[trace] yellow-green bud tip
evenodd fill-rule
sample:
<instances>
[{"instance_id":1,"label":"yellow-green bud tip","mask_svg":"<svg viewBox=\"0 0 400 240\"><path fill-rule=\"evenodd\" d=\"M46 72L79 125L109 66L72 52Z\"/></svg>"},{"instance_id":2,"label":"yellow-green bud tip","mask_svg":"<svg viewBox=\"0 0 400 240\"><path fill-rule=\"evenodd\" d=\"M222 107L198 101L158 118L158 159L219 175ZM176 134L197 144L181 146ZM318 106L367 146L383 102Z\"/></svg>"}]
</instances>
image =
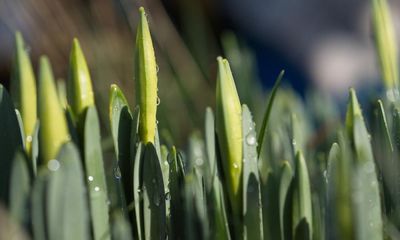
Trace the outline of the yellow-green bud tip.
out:
<instances>
[{"instance_id":1,"label":"yellow-green bud tip","mask_svg":"<svg viewBox=\"0 0 400 240\"><path fill-rule=\"evenodd\" d=\"M44 163L46 163L57 156L59 150L63 143L64 143L70 139L67 126L66 119L58 98L50 63L47 57L44 56L40 58L39 81L39 112L40 126L41 126L39 138L40 144L40 155Z\"/></svg>"},{"instance_id":2,"label":"yellow-green bud tip","mask_svg":"<svg viewBox=\"0 0 400 240\"><path fill-rule=\"evenodd\" d=\"M68 97L68 101L71 106L72 112L78 121L80 117L86 109L88 107L94 105L94 95L92 87L91 79L87 63L77 38L74 38L73 41L70 56L69 70L68 89L67 93Z\"/></svg>"}]
</instances>

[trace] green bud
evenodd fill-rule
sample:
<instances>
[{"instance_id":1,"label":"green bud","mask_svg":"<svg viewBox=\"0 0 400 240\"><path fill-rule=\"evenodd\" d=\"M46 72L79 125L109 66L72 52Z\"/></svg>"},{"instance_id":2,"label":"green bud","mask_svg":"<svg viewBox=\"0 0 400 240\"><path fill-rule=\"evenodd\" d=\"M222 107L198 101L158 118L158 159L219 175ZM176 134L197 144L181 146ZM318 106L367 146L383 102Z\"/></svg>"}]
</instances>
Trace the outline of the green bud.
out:
<instances>
[{"instance_id":1,"label":"green bud","mask_svg":"<svg viewBox=\"0 0 400 240\"><path fill-rule=\"evenodd\" d=\"M24 132L26 137L27 149L29 153L30 150L30 143L32 139L32 134L34 130L37 119L37 101L36 84L31 62L28 53L25 49L24 42L21 33L17 32L15 36L16 44L12 77L11 84L11 93L15 106L20 112L24 128Z\"/></svg>"},{"instance_id":2,"label":"green bud","mask_svg":"<svg viewBox=\"0 0 400 240\"><path fill-rule=\"evenodd\" d=\"M56 157L61 146L70 139L68 131L66 119L57 95L57 91L55 85L52 71L48 57L40 57L39 82L39 110L40 130L39 137L40 155L44 164Z\"/></svg>"},{"instance_id":3,"label":"green bud","mask_svg":"<svg viewBox=\"0 0 400 240\"><path fill-rule=\"evenodd\" d=\"M93 93L91 79L86 61L80 46L79 41L75 38L73 41L72 47L70 55L69 70L69 74L67 90L67 96L69 104L74 115L76 121L78 121L88 106L94 106L94 95Z\"/></svg>"},{"instance_id":4,"label":"green bud","mask_svg":"<svg viewBox=\"0 0 400 240\"><path fill-rule=\"evenodd\" d=\"M399 81L398 62L398 54L397 45L395 37L395 33L388 5L386 0L372 0L372 18L376 49L378 54L382 77L386 86L387 90L397 89Z\"/></svg>"},{"instance_id":5,"label":"green bud","mask_svg":"<svg viewBox=\"0 0 400 240\"><path fill-rule=\"evenodd\" d=\"M219 144L221 151L223 166L228 185L228 192L232 207L234 212L240 213L241 199L241 193L242 155L243 151L242 142L242 110L239 98L229 64L227 60L220 57L218 57L217 93L216 98L216 132L217 130Z\"/></svg>"},{"instance_id":6,"label":"green bud","mask_svg":"<svg viewBox=\"0 0 400 240\"><path fill-rule=\"evenodd\" d=\"M362 113L356 94L354 89L352 87L349 91L349 101L346 114L346 119L345 124L346 122L346 130L350 137L351 136L352 136L354 121L355 116L360 117L363 119Z\"/></svg>"},{"instance_id":7,"label":"green bud","mask_svg":"<svg viewBox=\"0 0 400 240\"><path fill-rule=\"evenodd\" d=\"M135 78L137 102L140 108L139 132L141 141L145 143L149 142L154 143L155 136L157 103L158 99L157 92L157 66L150 31L143 6L139 10L140 16L136 38L135 66Z\"/></svg>"}]
</instances>

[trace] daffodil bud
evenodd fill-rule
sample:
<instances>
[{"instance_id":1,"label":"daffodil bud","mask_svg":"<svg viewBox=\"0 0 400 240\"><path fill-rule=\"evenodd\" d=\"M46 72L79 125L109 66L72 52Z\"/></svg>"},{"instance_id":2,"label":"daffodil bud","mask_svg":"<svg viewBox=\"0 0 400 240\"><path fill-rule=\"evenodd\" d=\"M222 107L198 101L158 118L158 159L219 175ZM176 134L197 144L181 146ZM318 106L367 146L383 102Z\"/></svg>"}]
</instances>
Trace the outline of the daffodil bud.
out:
<instances>
[{"instance_id":1,"label":"daffodil bud","mask_svg":"<svg viewBox=\"0 0 400 240\"><path fill-rule=\"evenodd\" d=\"M30 144L32 139L32 135L34 130L37 119L37 101L36 84L31 62L27 51L25 48L23 39L20 33L18 31L15 36L16 41L16 45L12 77L11 84L11 93L15 106L20 112L24 128L24 132L26 137L26 144L28 152L30 152Z\"/></svg>"},{"instance_id":2,"label":"daffodil bud","mask_svg":"<svg viewBox=\"0 0 400 240\"><path fill-rule=\"evenodd\" d=\"M363 119L362 113L356 94L354 89L352 87L349 91L349 101L346 114L346 121L345 119L346 127L346 131L348 132L349 136L352 136L353 129L354 123L354 118L357 117L361 117L359 118Z\"/></svg>"},{"instance_id":3,"label":"daffodil bud","mask_svg":"<svg viewBox=\"0 0 400 240\"><path fill-rule=\"evenodd\" d=\"M39 97L38 101L40 126L39 137L40 155L43 162L45 164L50 160L55 158L58 153L61 145L70 139L68 131L66 119L58 98L50 63L47 57L40 57L39 82Z\"/></svg>"},{"instance_id":4,"label":"daffodil bud","mask_svg":"<svg viewBox=\"0 0 400 240\"><path fill-rule=\"evenodd\" d=\"M69 70L68 87L67 93L68 101L76 121L78 121L88 106L94 106L94 97L90 75L89 70L78 40L75 38L73 41L72 47L70 55Z\"/></svg>"},{"instance_id":5,"label":"daffodil bud","mask_svg":"<svg viewBox=\"0 0 400 240\"><path fill-rule=\"evenodd\" d=\"M372 0L372 15L375 43L379 59L380 66L382 77L384 81L385 85L388 90L393 90L398 88L399 81L398 62L398 54L397 45L395 37L395 33L388 5L386 0Z\"/></svg>"},{"instance_id":6,"label":"daffodil bud","mask_svg":"<svg viewBox=\"0 0 400 240\"><path fill-rule=\"evenodd\" d=\"M220 57L218 57L217 93L216 98L216 128L219 144L221 151L224 174L226 176L228 185L228 192L232 207L234 212L239 213L241 204L241 193L242 155L243 151L242 146L242 110L239 98L229 64L227 60Z\"/></svg>"},{"instance_id":7,"label":"daffodil bud","mask_svg":"<svg viewBox=\"0 0 400 240\"><path fill-rule=\"evenodd\" d=\"M139 133L141 141L145 143L151 142L154 143L155 136L157 103L158 96L157 95L157 68L153 45L149 28L145 12L142 6L139 10L140 15L136 38L135 67L135 78L137 102L140 108Z\"/></svg>"}]
</instances>

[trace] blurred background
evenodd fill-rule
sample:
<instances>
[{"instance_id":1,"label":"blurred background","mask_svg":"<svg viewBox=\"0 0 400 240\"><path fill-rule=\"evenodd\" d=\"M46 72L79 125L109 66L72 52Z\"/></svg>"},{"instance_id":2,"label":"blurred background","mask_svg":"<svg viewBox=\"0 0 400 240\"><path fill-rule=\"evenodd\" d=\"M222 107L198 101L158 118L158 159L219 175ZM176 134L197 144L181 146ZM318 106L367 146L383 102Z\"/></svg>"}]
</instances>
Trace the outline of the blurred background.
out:
<instances>
[{"instance_id":1,"label":"blurred background","mask_svg":"<svg viewBox=\"0 0 400 240\"><path fill-rule=\"evenodd\" d=\"M365 0L218 0L0 0L0 83L8 88L13 52L15 30L21 31L30 50L31 56L35 69L40 55L45 54L50 58L56 78L60 81L67 78L69 52L73 37L77 37L80 41L91 71L97 105L100 110L104 131L103 136L108 136L108 92L111 83L117 83L124 92L133 109L135 96L133 59L138 6L144 6L147 12L154 43L159 70L159 96L161 100L158 112L160 134L164 139L181 144L191 130L202 127L205 106L214 106L214 94L216 75L216 57L222 55L229 58L242 103L247 103L259 119L257 108L264 109L265 98L263 93L272 86L281 69L286 69L285 82L303 96L310 89L316 89L320 92L339 100L347 96L348 86L374 91L381 88L371 34L370 11L370 2ZM390 0L390 4L396 32L400 33L400 0Z\"/></svg>"}]
</instances>

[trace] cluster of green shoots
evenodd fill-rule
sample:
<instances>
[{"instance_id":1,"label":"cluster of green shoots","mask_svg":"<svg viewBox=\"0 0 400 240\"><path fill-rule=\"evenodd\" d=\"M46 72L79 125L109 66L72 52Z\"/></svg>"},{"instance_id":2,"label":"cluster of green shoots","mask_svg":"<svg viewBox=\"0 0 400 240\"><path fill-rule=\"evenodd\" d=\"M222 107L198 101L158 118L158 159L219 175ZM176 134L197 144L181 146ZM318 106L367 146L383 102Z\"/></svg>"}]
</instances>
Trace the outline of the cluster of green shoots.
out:
<instances>
[{"instance_id":1,"label":"cluster of green shoots","mask_svg":"<svg viewBox=\"0 0 400 240\"><path fill-rule=\"evenodd\" d=\"M388 91L381 99L373 100L368 117L363 114L354 89L350 91L345 123L334 126L333 133L317 146L310 144L314 116L298 97L288 89L277 89L284 73L279 75L266 104L262 122L257 127L248 106L241 104L228 60L221 57L217 57L216 109L206 108L203 133L196 132L190 137L186 151L162 144L157 130L158 81L156 60L150 32L144 9L140 8L136 39L135 66L136 107L131 109L121 89L116 84L110 87L109 117L115 153L111 162L103 158L99 122L89 70L78 40L74 39L70 56L66 93L56 87L50 63L47 57L41 57L38 76L38 90L29 56L21 35L17 33L10 97L4 87L0 86L0 201L7 210L12 227L0 235L10 239L20 235L35 239L280 239L400 239L400 108L397 51L388 9L385 0L372 0L372 12L377 50L383 78Z\"/></svg>"}]
</instances>

